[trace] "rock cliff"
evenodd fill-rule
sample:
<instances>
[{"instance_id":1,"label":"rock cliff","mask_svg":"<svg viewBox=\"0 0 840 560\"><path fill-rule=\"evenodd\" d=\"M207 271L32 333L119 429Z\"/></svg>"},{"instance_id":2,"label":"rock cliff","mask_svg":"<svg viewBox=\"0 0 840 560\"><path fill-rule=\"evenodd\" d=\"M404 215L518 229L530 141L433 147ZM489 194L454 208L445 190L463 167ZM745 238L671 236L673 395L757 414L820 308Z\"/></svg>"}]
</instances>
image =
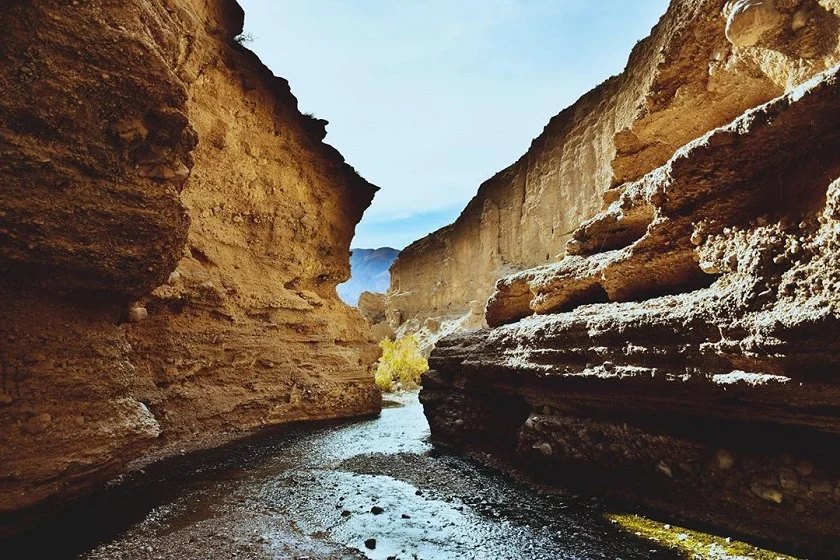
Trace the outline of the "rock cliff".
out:
<instances>
[{"instance_id":1,"label":"rock cliff","mask_svg":"<svg viewBox=\"0 0 840 560\"><path fill-rule=\"evenodd\" d=\"M831 65L836 58L836 7L831 1L778 0L769 17L765 13L773 2L705 0L701 1L675 0L649 37L636 45L622 74L606 81L553 118L518 161L484 183L456 221L407 247L392 266L390 313L407 330L421 329L426 318L449 320L484 306L498 279L516 272L556 261L564 256L566 243L578 224L600 210L603 195L616 185L637 179L666 162L679 147L714 128L726 124L746 110L770 100ZM769 26L760 45L752 48L738 45L760 25Z\"/></svg>"},{"instance_id":2,"label":"rock cliff","mask_svg":"<svg viewBox=\"0 0 840 560\"><path fill-rule=\"evenodd\" d=\"M371 327L371 331L375 340L380 340L392 337L394 332L387 320L386 313L387 306L386 301L386 294L380 293L365 292L361 293L358 300L358 309Z\"/></svg>"},{"instance_id":3,"label":"rock cliff","mask_svg":"<svg viewBox=\"0 0 840 560\"><path fill-rule=\"evenodd\" d=\"M837 529L840 506L840 389L835 348L840 332L840 267L837 261L840 226L840 99L837 2L685 2L675 0L649 39L637 46L624 75L603 85L565 113L615 123L608 139L587 128L551 139L556 145L613 146L591 160L603 178L586 184L603 193L603 205L569 229L559 250L549 237L524 248L549 247L566 255L561 259L507 275L496 283L486 308L488 328L443 338L432 354L421 397L436 441L489 452L506 465L526 470L543 481L570 486L817 557L839 556ZM629 128L622 128L606 93L621 83L643 85L645 104ZM405 268L421 246L448 247L492 189L485 185L457 223L408 249L396 264ZM561 173L569 147L549 157L530 152L525 161L545 161L526 174L530 181L546 167ZM565 202L563 192L577 183L568 180L553 187L556 220L566 219L578 198ZM480 243L468 244L465 231L460 248L478 252ZM654 68L653 82L633 70ZM474 240L485 229L475 221ZM518 228L532 228L524 214ZM548 141L550 126L535 146ZM521 199L530 208L527 188Z\"/></svg>"},{"instance_id":4,"label":"rock cliff","mask_svg":"<svg viewBox=\"0 0 840 560\"><path fill-rule=\"evenodd\" d=\"M335 286L349 277L349 246L355 227L376 192L324 140L326 122L302 115L286 81L276 77L234 39L242 31L243 11L233 0L104 1L10 0L0 10L4 39L0 47L0 342L0 529L9 530L63 501L86 493L122 472L177 453L206 448L264 427L294 421L374 413L381 406L371 367L379 352L361 315L337 300Z\"/></svg>"}]
</instances>

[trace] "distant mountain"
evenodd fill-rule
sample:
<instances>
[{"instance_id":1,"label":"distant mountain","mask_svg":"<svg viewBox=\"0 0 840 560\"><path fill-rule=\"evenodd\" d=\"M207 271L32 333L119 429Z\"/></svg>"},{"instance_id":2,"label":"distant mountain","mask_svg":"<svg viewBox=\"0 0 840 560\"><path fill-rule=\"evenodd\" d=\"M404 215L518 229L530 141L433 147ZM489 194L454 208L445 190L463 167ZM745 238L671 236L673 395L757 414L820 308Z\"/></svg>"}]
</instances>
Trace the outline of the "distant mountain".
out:
<instances>
[{"instance_id":1,"label":"distant mountain","mask_svg":"<svg viewBox=\"0 0 840 560\"><path fill-rule=\"evenodd\" d=\"M390 285L390 279L389 268L400 252L390 247L376 249L351 249L350 263L351 267L351 279L337 287L339 297L347 304L356 306L360 295L363 291L378 292L386 292Z\"/></svg>"}]
</instances>

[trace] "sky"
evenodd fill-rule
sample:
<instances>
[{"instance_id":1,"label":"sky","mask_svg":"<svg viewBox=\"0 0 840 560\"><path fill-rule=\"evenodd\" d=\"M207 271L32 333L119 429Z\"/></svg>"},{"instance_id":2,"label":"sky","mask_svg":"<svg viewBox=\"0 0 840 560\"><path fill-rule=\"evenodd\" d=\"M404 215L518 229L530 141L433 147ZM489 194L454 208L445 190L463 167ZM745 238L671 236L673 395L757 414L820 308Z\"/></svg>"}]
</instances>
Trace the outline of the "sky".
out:
<instances>
[{"instance_id":1,"label":"sky","mask_svg":"<svg viewBox=\"0 0 840 560\"><path fill-rule=\"evenodd\" d=\"M239 0L246 13L246 31L253 39L248 45L276 75L287 78L302 110L329 121L327 142L336 147L364 178L381 188L357 229L353 248L395 247L399 249L454 220L483 182L518 159L552 117L587 91L623 69L633 45L646 36L668 6L665 0Z\"/></svg>"}]
</instances>

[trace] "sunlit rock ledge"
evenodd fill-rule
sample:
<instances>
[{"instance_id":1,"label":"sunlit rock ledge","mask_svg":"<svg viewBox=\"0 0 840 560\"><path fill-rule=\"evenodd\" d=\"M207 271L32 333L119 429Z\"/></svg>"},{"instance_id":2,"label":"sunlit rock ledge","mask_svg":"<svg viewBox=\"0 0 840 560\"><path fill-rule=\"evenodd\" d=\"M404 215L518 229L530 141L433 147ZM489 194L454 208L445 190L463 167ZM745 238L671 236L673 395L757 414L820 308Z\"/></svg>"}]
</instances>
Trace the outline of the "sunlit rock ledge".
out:
<instances>
[{"instance_id":1,"label":"sunlit rock ledge","mask_svg":"<svg viewBox=\"0 0 840 560\"><path fill-rule=\"evenodd\" d=\"M487 322L495 328L457 334L437 342L421 396L435 441L471 449L481 449L545 482L584 490L807 555L826 557L840 554L837 526L840 521L840 356L837 352L840 324L840 66L835 66L781 97L757 107L679 149L665 165L610 192L604 208L572 232L567 257L557 263L501 279L487 307Z\"/></svg>"}]
</instances>

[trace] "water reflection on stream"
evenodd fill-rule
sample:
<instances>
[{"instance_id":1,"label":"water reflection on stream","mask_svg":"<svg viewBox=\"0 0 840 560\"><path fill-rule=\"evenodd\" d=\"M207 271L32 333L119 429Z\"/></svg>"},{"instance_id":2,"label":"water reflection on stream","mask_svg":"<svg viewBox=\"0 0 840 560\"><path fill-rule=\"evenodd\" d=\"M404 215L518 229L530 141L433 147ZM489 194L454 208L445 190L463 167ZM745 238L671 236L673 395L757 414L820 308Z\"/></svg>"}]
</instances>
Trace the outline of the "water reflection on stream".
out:
<instances>
[{"instance_id":1,"label":"water reflection on stream","mask_svg":"<svg viewBox=\"0 0 840 560\"><path fill-rule=\"evenodd\" d=\"M181 466L136 490L98 497L58 522L67 539L64 543L54 527L43 532L56 542L49 543L35 534L9 545L3 558L84 558L88 560L178 558L284 558L561 559L570 558L595 559L676 558L675 553L631 535L604 519L604 508L593 501L541 494L466 459L436 452L427 441L429 430L415 393L397 397L399 405L384 409L379 418L352 423L293 428Z\"/></svg>"}]
</instances>

